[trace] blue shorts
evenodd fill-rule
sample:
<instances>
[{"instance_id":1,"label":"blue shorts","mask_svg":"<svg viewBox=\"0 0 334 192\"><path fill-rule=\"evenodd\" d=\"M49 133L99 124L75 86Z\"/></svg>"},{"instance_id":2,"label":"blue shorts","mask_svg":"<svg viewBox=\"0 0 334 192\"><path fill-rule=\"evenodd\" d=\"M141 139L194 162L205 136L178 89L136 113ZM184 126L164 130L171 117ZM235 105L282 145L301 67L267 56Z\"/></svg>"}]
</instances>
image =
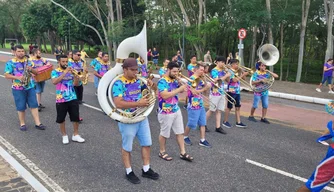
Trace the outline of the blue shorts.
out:
<instances>
[{"instance_id":1,"label":"blue shorts","mask_svg":"<svg viewBox=\"0 0 334 192\"><path fill-rule=\"evenodd\" d=\"M321 84L324 84L327 80L327 84L331 84L332 82L332 76L324 76L323 80L322 80Z\"/></svg>"},{"instance_id":2,"label":"blue shorts","mask_svg":"<svg viewBox=\"0 0 334 192\"><path fill-rule=\"evenodd\" d=\"M16 110L19 111L25 111L26 109L26 104L28 104L29 108L38 108L38 106L35 89L33 88L31 88L27 90L16 90L12 89L12 94L13 94L16 107Z\"/></svg>"},{"instance_id":3,"label":"blue shorts","mask_svg":"<svg viewBox=\"0 0 334 192\"><path fill-rule=\"evenodd\" d=\"M158 59L153 59L153 62L156 66L158 63Z\"/></svg>"},{"instance_id":4,"label":"blue shorts","mask_svg":"<svg viewBox=\"0 0 334 192\"><path fill-rule=\"evenodd\" d=\"M330 145L325 157L316 168L312 175L309 179L305 184L308 189L312 192L320 192L327 185L333 180L334 176L334 148L333 150L334 145L331 147Z\"/></svg>"},{"instance_id":5,"label":"blue shorts","mask_svg":"<svg viewBox=\"0 0 334 192\"><path fill-rule=\"evenodd\" d=\"M152 145L152 142L150 130L148 119L146 117L146 119L140 122L132 124L125 124L120 122L118 123L120 134L121 132L122 138L122 147L125 151L130 152L132 151L133 141L135 137L137 137L141 146L143 147Z\"/></svg>"},{"instance_id":6,"label":"blue shorts","mask_svg":"<svg viewBox=\"0 0 334 192\"><path fill-rule=\"evenodd\" d=\"M205 126L206 124L206 112L204 107L202 108L197 110L193 109L188 109L188 120L187 127L191 128L192 129L196 129L197 126Z\"/></svg>"},{"instance_id":7,"label":"blue shorts","mask_svg":"<svg viewBox=\"0 0 334 192\"><path fill-rule=\"evenodd\" d=\"M42 93L44 91L45 81L41 81L43 82L35 82L35 89L36 93Z\"/></svg>"},{"instance_id":8,"label":"blue shorts","mask_svg":"<svg viewBox=\"0 0 334 192\"><path fill-rule=\"evenodd\" d=\"M234 97L235 102L236 100L235 107L241 107L241 105L240 100L241 102L240 94L230 93L228 91L227 95L228 93L233 99ZM227 102L227 107L228 109L232 109L233 108L233 104L229 102Z\"/></svg>"},{"instance_id":9,"label":"blue shorts","mask_svg":"<svg viewBox=\"0 0 334 192\"><path fill-rule=\"evenodd\" d=\"M252 107L256 109L258 106L259 101L261 100L262 102L262 108L263 108L267 109L268 107L269 100L269 96L267 95L260 96L256 95L254 95L253 105L254 106Z\"/></svg>"},{"instance_id":10,"label":"blue shorts","mask_svg":"<svg viewBox=\"0 0 334 192\"><path fill-rule=\"evenodd\" d=\"M99 83L99 78L96 76L94 76L94 85L97 90Z\"/></svg>"}]
</instances>

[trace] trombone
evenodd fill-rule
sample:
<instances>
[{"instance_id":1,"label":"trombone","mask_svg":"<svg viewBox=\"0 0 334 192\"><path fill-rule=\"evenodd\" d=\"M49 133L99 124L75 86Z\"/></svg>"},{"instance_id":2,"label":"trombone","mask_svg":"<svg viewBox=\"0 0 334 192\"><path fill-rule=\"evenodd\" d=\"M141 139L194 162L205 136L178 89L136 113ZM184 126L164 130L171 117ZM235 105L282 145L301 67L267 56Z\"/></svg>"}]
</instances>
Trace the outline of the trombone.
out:
<instances>
[{"instance_id":1,"label":"trombone","mask_svg":"<svg viewBox=\"0 0 334 192\"><path fill-rule=\"evenodd\" d=\"M204 76L208 82L209 81L216 89L217 87L218 92L222 95L225 94L226 96L227 101L232 104L234 105L236 102L236 100L231 96L224 91L222 87L221 89L220 83L216 82L215 81L214 79L207 74L204 75Z\"/></svg>"},{"instance_id":2,"label":"trombone","mask_svg":"<svg viewBox=\"0 0 334 192\"><path fill-rule=\"evenodd\" d=\"M244 79L240 77L239 72L245 72L243 71L249 72L251 75L255 72L252 69L242 66L239 65L239 69L237 70L232 69L231 67L226 65L226 67L234 73L236 78L239 78L237 79L241 82L240 83L249 88L252 89L251 85L245 80Z\"/></svg>"},{"instance_id":3,"label":"trombone","mask_svg":"<svg viewBox=\"0 0 334 192\"><path fill-rule=\"evenodd\" d=\"M177 78L179 82L183 85L185 84L189 87L187 88L193 89L197 87L199 83L199 80L201 80L201 78L197 78L196 80L193 80L187 77L180 72L181 73L179 73ZM203 100L203 101L208 103L216 109L217 107L208 97L202 94L199 94ZM182 81L183 80L179 78L182 78L186 80L186 82ZM187 82L190 82L191 84L190 86Z\"/></svg>"}]
</instances>

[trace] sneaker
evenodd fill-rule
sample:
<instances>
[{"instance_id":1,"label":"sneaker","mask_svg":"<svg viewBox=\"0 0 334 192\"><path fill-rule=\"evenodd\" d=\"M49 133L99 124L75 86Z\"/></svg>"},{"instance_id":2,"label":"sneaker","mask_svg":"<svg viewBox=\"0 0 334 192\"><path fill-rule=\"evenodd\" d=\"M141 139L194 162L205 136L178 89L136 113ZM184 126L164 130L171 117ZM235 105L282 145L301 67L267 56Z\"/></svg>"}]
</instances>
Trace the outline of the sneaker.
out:
<instances>
[{"instance_id":1,"label":"sneaker","mask_svg":"<svg viewBox=\"0 0 334 192\"><path fill-rule=\"evenodd\" d=\"M334 94L334 92L331 90L327 93Z\"/></svg>"},{"instance_id":2,"label":"sneaker","mask_svg":"<svg viewBox=\"0 0 334 192\"><path fill-rule=\"evenodd\" d=\"M223 129L222 127L218 127L220 128L216 128L215 131L222 134L227 134Z\"/></svg>"},{"instance_id":3,"label":"sneaker","mask_svg":"<svg viewBox=\"0 0 334 192\"><path fill-rule=\"evenodd\" d=\"M46 126L45 126L42 124L38 125L35 125L35 128L41 130L45 130Z\"/></svg>"},{"instance_id":4,"label":"sneaker","mask_svg":"<svg viewBox=\"0 0 334 192\"><path fill-rule=\"evenodd\" d=\"M223 126L227 128L232 128L232 127L229 122L223 122Z\"/></svg>"},{"instance_id":5,"label":"sneaker","mask_svg":"<svg viewBox=\"0 0 334 192\"><path fill-rule=\"evenodd\" d=\"M187 105L184 105L183 107L186 111L187 109Z\"/></svg>"},{"instance_id":6,"label":"sneaker","mask_svg":"<svg viewBox=\"0 0 334 192\"><path fill-rule=\"evenodd\" d=\"M236 126L240 128L246 128L247 126L241 122L240 123L236 123Z\"/></svg>"},{"instance_id":7,"label":"sneaker","mask_svg":"<svg viewBox=\"0 0 334 192\"><path fill-rule=\"evenodd\" d=\"M46 108L45 107L45 106L41 104L38 106L42 109Z\"/></svg>"},{"instance_id":8,"label":"sneaker","mask_svg":"<svg viewBox=\"0 0 334 192\"><path fill-rule=\"evenodd\" d=\"M320 88L316 88L317 93L318 92L322 92Z\"/></svg>"},{"instance_id":9,"label":"sneaker","mask_svg":"<svg viewBox=\"0 0 334 192\"><path fill-rule=\"evenodd\" d=\"M97 90L95 93L96 97L98 94Z\"/></svg>"},{"instance_id":10,"label":"sneaker","mask_svg":"<svg viewBox=\"0 0 334 192\"><path fill-rule=\"evenodd\" d=\"M69 143L69 140L68 135L64 135L66 136L62 136L62 143L65 145Z\"/></svg>"},{"instance_id":11,"label":"sneaker","mask_svg":"<svg viewBox=\"0 0 334 192\"><path fill-rule=\"evenodd\" d=\"M199 145L204 147L211 148L211 146L208 142L207 140L202 141L204 142L200 141L199 144Z\"/></svg>"},{"instance_id":12,"label":"sneaker","mask_svg":"<svg viewBox=\"0 0 334 192\"><path fill-rule=\"evenodd\" d=\"M250 116L249 115L248 120L253 122L257 122L257 120L253 117L255 116ZM262 120L262 119L261 118L261 120Z\"/></svg>"},{"instance_id":13,"label":"sneaker","mask_svg":"<svg viewBox=\"0 0 334 192\"><path fill-rule=\"evenodd\" d=\"M23 131L27 131L27 129L26 125L22 125L21 127L20 125L20 130Z\"/></svg>"},{"instance_id":14,"label":"sneaker","mask_svg":"<svg viewBox=\"0 0 334 192\"><path fill-rule=\"evenodd\" d=\"M83 120L83 118L79 117L79 121L82 122Z\"/></svg>"},{"instance_id":15,"label":"sneaker","mask_svg":"<svg viewBox=\"0 0 334 192\"><path fill-rule=\"evenodd\" d=\"M189 138L189 137L185 138L184 137L184 141L186 145L192 145L192 143L190 139Z\"/></svg>"},{"instance_id":16,"label":"sneaker","mask_svg":"<svg viewBox=\"0 0 334 192\"><path fill-rule=\"evenodd\" d=\"M72 142L73 141L81 143L85 142L85 138L84 140L80 135L76 135L74 136L73 134L72 138Z\"/></svg>"},{"instance_id":17,"label":"sneaker","mask_svg":"<svg viewBox=\"0 0 334 192\"><path fill-rule=\"evenodd\" d=\"M271 124L270 123L266 118L261 118L261 122L263 122L267 124Z\"/></svg>"},{"instance_id":18,"label":"sneaker","mask_svg":"<svg viewBox=\"0 0 334 192\"><path fill-rule=\"evenodd\" d=\"M319 143L325 145L325 146L329 146L329 143L325 141L318 141Z\"/></svg>"},{"instance_id":19,"label":"sneaker","mask_svg":"<svg viewBox=\"0 0 334 192\"><path fill-rule=\"evenodd\" d=\"M207 127L206 125L205 127L205 132L210 132L210 131Z\"/></svg>"},{"instance_id":20,"label":"sneaker","mask_svg":"<svg viewBox=\"0 0 334 192\"><path fill-rule=\"evenodd\" d=\"M159 179L159 174L155 172L150 168L149 169L147 172L144 172L143 168L142 171L142 176L148 178L155 180Z\"/></svg>"},{"instance_id":21,"label":"sneaker","mask_svg":"<svg viewBox=\"0 0 334 192\"><path fill-rule=\"evenodd\" d=\"M127 180L134 184L139 184L140 183L140 179L135 175L133 171L132 171L128 174L126 174L126 176Z\"/></svg>"},{"instance_id":22,"label":"sneaker","mask_svg":"<svg viewBox=\"0 0 334 192\"><path fill-rule=\"evenodd\" d=\"M83 101L78 101L79 106L80 105L83 104Z\"/></svg>"},{"instance_id":23,"label":"sneaker","mask_svg":"<svg viewBox=\"0 0 334 192\"><path fill-rule=\"evenodd\" d=\"M39 105L38 108L38 112L41 112L42 109Z\"/></svg>"}]
</instances>

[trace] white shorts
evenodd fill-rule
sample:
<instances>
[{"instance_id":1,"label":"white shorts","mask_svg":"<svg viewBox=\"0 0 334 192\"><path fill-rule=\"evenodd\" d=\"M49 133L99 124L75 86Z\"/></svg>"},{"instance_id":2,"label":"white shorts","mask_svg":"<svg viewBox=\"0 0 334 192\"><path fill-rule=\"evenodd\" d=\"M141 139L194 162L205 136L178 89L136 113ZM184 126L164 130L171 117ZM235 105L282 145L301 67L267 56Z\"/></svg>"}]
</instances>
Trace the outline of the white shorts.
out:
<instances>
[{"instance_id":1,"label":"white shorts","mask_svg":"<svg viewBox=\"0 0 334 192\"><path fill-rule=\"evenodd\" d=\"M169 138L170 136L171 128L175 134L183 134L184 132L184 128L182 114L180 108L176 113L168 114L158 114L158 121L160 124L161 129L160 130L160 135L166 138Z\"/></svg>"},{"instance_id":2,"label":"white shorts","mask_svg":"<svg viewBox=\"0 0 334 192\"><path fill-rule=\"evenodd\" d=\"M210 101L215 105L214 107L211 103L210 106L209 110L212 111L221 110L219 111L224 111L226 102L225 95L216 96L210 95L209 97Z\"/></svg>"}]
</instances>

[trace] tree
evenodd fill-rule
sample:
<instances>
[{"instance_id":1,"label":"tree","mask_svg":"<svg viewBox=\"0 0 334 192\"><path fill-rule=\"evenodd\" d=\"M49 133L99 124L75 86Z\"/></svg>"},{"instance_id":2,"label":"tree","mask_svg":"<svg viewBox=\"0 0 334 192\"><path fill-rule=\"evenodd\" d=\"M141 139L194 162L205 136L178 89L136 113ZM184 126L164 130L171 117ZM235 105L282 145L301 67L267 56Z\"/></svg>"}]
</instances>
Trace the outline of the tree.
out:
<instances>
[{"instance_id":1,"label":"tree","mask_svg":"<svg viewBox=\"0 0 334 192\"><path fill-rule=\"evenodd\" d=\"M327 45L325 58L325 62L330 58L334 57L333 56L333 36L332 32L333 16L333 0L324 0L325 16L326 21L327 25ZM329 2L329 3L326 2L330 1ZM329 8L329 13L328 11Z\"/></svg>"}]
</instances>

